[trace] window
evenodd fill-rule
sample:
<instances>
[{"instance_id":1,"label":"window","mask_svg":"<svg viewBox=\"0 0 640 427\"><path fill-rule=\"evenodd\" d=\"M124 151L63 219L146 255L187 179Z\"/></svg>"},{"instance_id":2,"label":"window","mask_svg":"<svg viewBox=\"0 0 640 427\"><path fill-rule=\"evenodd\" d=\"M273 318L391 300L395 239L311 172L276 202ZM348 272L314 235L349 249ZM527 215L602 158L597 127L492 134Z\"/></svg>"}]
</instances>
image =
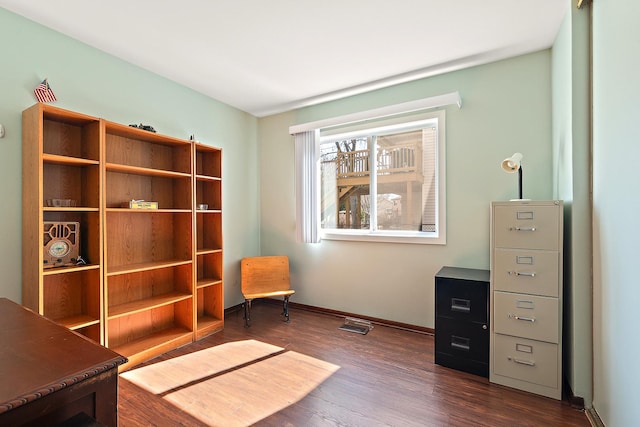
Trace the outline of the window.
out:
<instances>
[{"instance_id":1,"label":"window","mask_svg":"<svg viewBox=\"0 0 640 427\"><path fill-rule=\"evenodd\" d=\"M458 91L413 101L292 126L288 132L295 137L296 181L296 233L299 242L316 243L323 239L442 244L446 243L445 142L445 111L424 111L453 105L462 106L462 100Z\"/></svg>"},{"instance_id":2,"label":"window","mask_svg":"<svg viewBox=\"0 0 640 427\"><path fill-rule=\"evenodd\" d=\"M357 129L322 130L320 134L320 189L319 218L322 237L334 239L393 241L411 241L423 243L444 243L444 213L443 192L444 166L444 111L428 114L419 120L395 119L393 124L383 123Z\"/></svg>"}]
</instances>

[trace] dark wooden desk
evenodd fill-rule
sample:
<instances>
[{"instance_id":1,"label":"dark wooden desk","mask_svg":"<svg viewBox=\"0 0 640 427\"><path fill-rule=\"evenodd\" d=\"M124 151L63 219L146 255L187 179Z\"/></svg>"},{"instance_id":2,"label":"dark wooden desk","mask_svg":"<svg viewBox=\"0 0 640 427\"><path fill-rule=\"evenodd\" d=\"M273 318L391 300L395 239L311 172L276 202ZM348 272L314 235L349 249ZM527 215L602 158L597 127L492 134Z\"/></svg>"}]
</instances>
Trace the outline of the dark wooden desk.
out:
<instances>
[{"instance_id":1,"label":"dark wooden desk","mask_svg":"<svg viewBox=\"0 0 640 427\"><path fill-rule=\"evenodd\" d=\"M118 366L126 362L126 358L5 298L0 298L0 426L54 426L62 424L79 414L84 414L85 419L95 419L99 425L117 426L117 396Z\"/></svg>"}]
</instances>

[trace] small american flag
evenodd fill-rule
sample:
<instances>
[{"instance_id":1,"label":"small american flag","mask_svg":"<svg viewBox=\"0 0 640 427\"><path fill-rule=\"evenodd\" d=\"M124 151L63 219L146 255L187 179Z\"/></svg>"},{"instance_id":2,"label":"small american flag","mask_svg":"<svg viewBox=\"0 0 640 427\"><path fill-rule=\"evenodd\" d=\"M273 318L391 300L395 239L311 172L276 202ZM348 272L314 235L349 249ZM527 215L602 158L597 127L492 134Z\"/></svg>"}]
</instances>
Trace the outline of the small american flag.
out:
<instances>
[{"instance_id":1,"label":"small american flag","mask_svg":"<svg viewBox=\"0 0 640 427\"><path fill-rule=\"evenodd\" d=\"M55 95L48 83L47 79L44 79L34 90L35 96L39 102L53 102L57 100Z\"/></svg>"}]
</instances>

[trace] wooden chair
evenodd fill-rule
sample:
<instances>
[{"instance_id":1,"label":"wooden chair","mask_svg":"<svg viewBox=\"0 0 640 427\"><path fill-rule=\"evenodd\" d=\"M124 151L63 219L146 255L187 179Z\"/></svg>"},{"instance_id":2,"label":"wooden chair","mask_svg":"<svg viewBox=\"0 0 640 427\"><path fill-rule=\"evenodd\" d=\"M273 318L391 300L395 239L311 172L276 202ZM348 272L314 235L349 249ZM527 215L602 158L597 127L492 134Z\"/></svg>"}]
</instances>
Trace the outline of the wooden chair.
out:
<instances>
[{"instance_id":1,"label":"wooden chair","mask_svg":"<svg viewBox=\"0 0 640 427\"><path fill-rule=\"evenodd\" d=\"M287 256L260 256L256 257L246 257L241 260L241 287L242 293L245 299L244 310L245 326L250 327L250 313L252 300L261 298L284 297L282 315L285 316L285 321L290 322L288 307L289 297L295 293L295 290L290 289L289 262Z\"/></svg>"}]
</instances>

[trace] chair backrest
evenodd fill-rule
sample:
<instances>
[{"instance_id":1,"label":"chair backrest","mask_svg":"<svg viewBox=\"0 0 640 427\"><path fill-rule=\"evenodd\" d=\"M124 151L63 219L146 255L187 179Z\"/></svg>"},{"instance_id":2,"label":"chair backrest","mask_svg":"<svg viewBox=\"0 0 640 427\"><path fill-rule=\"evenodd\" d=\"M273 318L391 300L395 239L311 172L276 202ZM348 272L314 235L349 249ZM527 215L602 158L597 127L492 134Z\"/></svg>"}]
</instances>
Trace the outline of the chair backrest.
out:
<instances>
[{"instance_id":1,"label":"chair backrest","mask_svg":"<svg viewBox=\"0 0 640 427\"><path fill-rule=\"evenodd\" d=\"M266 293L278 291L285 291L290 289L289 262L287 256L260 256L258 257L246 257L241 260L241 290L244 295Z\"/></svg>"}]
</instances>

